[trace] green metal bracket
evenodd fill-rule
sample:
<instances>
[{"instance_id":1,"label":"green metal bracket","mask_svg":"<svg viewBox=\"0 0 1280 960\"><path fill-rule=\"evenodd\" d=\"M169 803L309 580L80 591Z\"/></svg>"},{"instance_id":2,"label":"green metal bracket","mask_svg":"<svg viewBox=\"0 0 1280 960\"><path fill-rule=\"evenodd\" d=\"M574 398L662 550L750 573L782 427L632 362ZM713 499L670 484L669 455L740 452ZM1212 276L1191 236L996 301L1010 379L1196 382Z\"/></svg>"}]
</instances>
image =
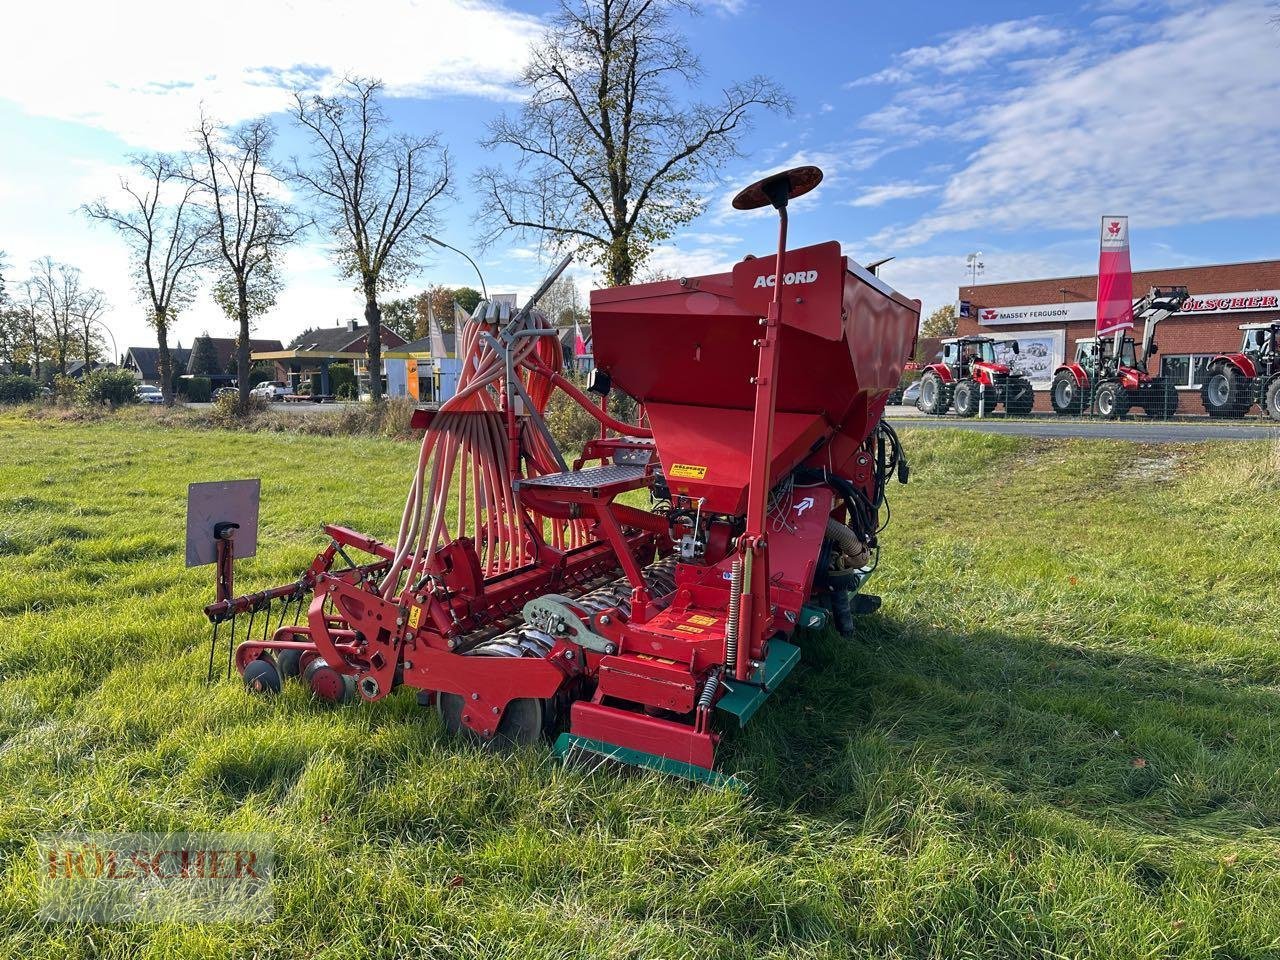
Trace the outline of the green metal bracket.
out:
<instances>
[{"instance_id":1,"label":"green metal bracket","mask_svg":"<svg viewBox=\"0 0 1280 960\"><path fill-rule=\"evenodd\" d=\"M717 707L737 716L743 727L780 683L788 676L800 658L800 651L798 647L786 641L775 639L769 642L765 663L753 673L749 684L731 680L722 681L729 690L717 701Z\"/></svg>"},{"instance_id":2,"label":"green metal bracket","mask_svg":"<svg viewBox=\"0 0 1280 960\"><path fill-rule=\"evenodd\" d=\"M605 760L643 768L724 789L746 792L747 787L735 777L695 765L616 745L563 732L555 741L554 752L563 760L568 760L571 755L593 755Z\"/></svg>"},{"instance_id":3,"label":"green metal bracket","mask_svg":"<svg viewBox=\"0 0 1280 960\"><path fill-rule=\"evenodd\" d=\"M822 631L827 625L830 618L829 611L816 605L804 604L799 612L798 625L799 627L815 631Z\"/></svg>"}]
</instances>

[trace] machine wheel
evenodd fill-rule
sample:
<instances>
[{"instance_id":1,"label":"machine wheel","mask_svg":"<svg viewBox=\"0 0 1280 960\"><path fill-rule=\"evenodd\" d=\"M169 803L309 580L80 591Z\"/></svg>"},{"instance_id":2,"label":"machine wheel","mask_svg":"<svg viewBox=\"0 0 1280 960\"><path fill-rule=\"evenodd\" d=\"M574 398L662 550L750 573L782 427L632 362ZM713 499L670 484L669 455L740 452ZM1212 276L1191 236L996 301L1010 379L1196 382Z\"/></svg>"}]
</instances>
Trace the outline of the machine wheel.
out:
<instances>
[{"instance_id":1,"label":"machine wheel","mask_svg":"<svg viewBox=\"0 0 1280 960\"><path fill-rule=\"evenodd\" d=\"M1210 417L1220 417L1239 418L1245 415L1253 403L1253 380L1242 376L1239 370L1234 365L1227 363L1213 368L1202 387L1201 395L1206 411Z\"/></svg>"},{"instance_id":2,"label":"machine wheel","mask_svg":"<svg viewBox=\"0 0 1280 960\"><path fill-rule=\"evenodd\" d=\"M306 666L303 676L305 682L310 688L314 696L325 701L338 704L347 703L356 697L356 682L354 676L341 673L327 663L323 658L317 657Z\"/></svg>"},{"instance_id":3,"label":"machine wheel","mask_svg":"<svg viewBox=\"0 0 1280 960\"><path fill-rule=\"evenodd\" d=\"M1035 392L1029 381L1021 376L1009 380L1006 386L1005 410L1007 414L1020 416L1029 414L1034 406Z\"/></svg>"},{"instance_id":4,"label":"machine wheel","mask_svg":"<svg viewBox=\"0 0 1280 960\"><path fill-rule=\"evenodd\" d=\"M1109 419L1114 419L1122 417L1127 413L1130 403L1129 393L1114 381L1107 381L1099 386L1096 394L1095 405L1098 413L1103 417Z\"/></svg>"},{"instance_id":5,"label":"machine wheel","mask_svg":"<svg viewBox=\"0 0 1280 960\"><path fill-rule=\"evenodd\" d=\"M963 418L974 417L978 412L980 397L980 390L978 384L970 378L959 381L955 386L954 395L954 405L956 414Z\"/></svg>"},{"instance_id":6,"label":"machine wheel","mask_svg":"<svg viewBox=\"0 0 1280 960\"><path fill-rule=\"evenodd\" d=\"M538 699L528 698L515 699L509 702L500 719L493 737L487 738L462 722L464 701L461 695L439 692L436 697L437 708L445 728L450 734L462 736L467 741L490 748L506 749L540 742L547 733L549 720L552 713L549 702Z\"/></svg>"},{"instance_id":7,"label":"machine wheel","mask_svg":"<svg viewBox=\"0 0 1280 960\"><path fill-rule=\"evenodd\" d=\"M1063 370L1056 374L1052 382L1050 393L1051 404L1055 414L1066 416L1079 416L1083 411L1085 399L1085 392L1077 382L1074 375L1069 370Z\"/></svg>"},{"instance_id":8,"label":"machine wheel","mask_svg":"<svg viewBox=\"0 0 1280 960\"><path fill-rule=\"evenodd\" d=\"M933 371L927 371L922 377L918 406L921 411L927 414L939 416L945 415L951 404L952 385L944 383L940 377Z\"/></svg>"},{"instance_id":9,"label":"machine wheel","mask_svg":"<svg viewBox=\"0 0 1280 960\"><path fill-rule=\"evenodd\" d=\"M1276 377L1265 388L1263 408L1267 415L1274 420L1280 421L1280 377Z\"/></svg>"},{"instance_id":10,"label":"machine wheel","mask_svg":"<svg viewBox=\"0 0 1280 960\"><path fill-rule=\"evenodd\" d=\"M252 693L267 695L279 694L282 688L280 675L275 664L267 655L254 660L247 665L243 674L243 679L246 690Z\"/></svg>"},{"instance_id":11,"label":"machine wheel","mask_svg":"<svg viewBox=\"0 0 1280 960\"><path fill-rule=\"evenodd\" d=\"M1160 378L1148 386L1146 401L1143 406L1145 416L1151 419L1166 419L1175 416L1179 407L1179 395L1172 381Z\"/></svg>"},{"instance_id":12,"label":"machine wheel","mask_svg":"<svg viewBox=\"0 0 1280 960\"><path fill-rule=\"evenodd\" d=\"M290 648L282 650L277 654L277 663L282 681L299 678L303 671L302 658L304 654L303 650Z\"/></svg>"}]
</instances>

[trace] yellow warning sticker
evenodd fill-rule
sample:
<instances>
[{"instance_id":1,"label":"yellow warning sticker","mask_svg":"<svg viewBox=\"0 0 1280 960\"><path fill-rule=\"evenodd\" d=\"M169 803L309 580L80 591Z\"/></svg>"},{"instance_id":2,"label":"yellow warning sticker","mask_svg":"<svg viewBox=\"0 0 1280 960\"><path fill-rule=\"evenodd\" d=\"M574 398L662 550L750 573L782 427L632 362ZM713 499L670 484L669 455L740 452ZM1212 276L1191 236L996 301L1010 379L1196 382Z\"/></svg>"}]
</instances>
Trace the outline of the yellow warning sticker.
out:
<instances>
[{"instance_id":1,"label":"yellow warning sticker","mask_svg":"<svg viewBox=\"0 0 1280 960\"><path fill-rule=\"evenodd\" d=\"M705 632L701 627L691 626L687 624L681 624L674 627L677 632L696 634L701 634Z\"/></svg>"},{"instance_id":2,"label":"yellow warning sticker","mask_svg":"<svg viewBox=\"0 0 1280 960\"><path fill-rule=\"evenodd\" d=\"M418 627L421 619L422 607L418 606L413 606L409 612L408 621L409 627L416 630Z\"/></svg>"},{"instance_id":3,"label":"yellow warning sticker","mask_svg":"<svg viewBox=\"0 0 1280 960\"><path fill-rule=\"evenodd\" d=\"M703 465L694 465L675 463L670 467L669 476L674 477L690 479L703 479L707 472L707 467Z\"/></svg>"},{"instance_id":4,"label":"yellow warning sticker","mask_svg":"<svg viewBox=\"0 0 1280 960\"><path fill-rule=\"evenodd\" d=\"M692 615L687 621L687 623L694 624L701 626L709 626L716 623L717 619L714 617L703 615Z\"/></svg>"}]
</instances>

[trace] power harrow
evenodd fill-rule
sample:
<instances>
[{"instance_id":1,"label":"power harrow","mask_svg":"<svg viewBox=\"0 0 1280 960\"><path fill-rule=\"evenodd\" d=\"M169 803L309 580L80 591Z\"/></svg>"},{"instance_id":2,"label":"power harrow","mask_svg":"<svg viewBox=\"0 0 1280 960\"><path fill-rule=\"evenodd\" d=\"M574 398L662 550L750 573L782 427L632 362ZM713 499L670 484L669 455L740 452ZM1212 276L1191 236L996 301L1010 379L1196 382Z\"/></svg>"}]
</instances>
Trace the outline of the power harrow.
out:
<instances>
[{"instance_id":1,"label":"power harrow","mask_svg":"<svg viewBox=\"0 0 1280 960\"><path fill-rule=\"evenodd\" d=\"M873 610L878 599L858 592L877 561L881 510L890 478L907 479L907 462L882 409L914 347L921 307L845 256L835 242L787 250L787 202L818 185L822 171L806 166L761 180L734 198L738 209L773 206L781 217L777 255L743 260L726 273L599 290L590 296L596 370L585 392L563 373L560 342L536 304L568 258L520 311L483 301L460 333L463 371L456 394L437 409L414 412L424 436L395 541L385 543L339 526L326 526L329 543L295 582L255 593L235 594L236 524L208 514L218 570L218 597L205 614L231 637L228 660L251 690L270 694L298 677L321 699L378 701L404 686L438 710L446 729L481 744L524 744L554 737L557 753L596 756L716 783L717 710L745 723L798 662L797 628L822 626L831 614L849 632L852 613ZM601 432L568 464L543 418L555 390L597 419ZM635 422L612 415L608 397L618 389L637 401ZM236 617L251 621L236 642Z\"/></svg>"}]
</instances>

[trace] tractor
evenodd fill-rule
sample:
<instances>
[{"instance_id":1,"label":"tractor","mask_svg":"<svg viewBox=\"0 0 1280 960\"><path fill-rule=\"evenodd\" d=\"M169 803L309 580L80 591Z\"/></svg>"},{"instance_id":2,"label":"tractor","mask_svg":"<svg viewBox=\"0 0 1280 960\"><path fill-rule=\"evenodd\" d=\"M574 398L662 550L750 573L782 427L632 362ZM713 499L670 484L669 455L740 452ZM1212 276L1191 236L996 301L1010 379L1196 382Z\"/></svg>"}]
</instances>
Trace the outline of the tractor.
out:
<instances>
[{"instance_id":1,"label":"tractor","mask_svg":"<svg viewBox=\"0 0 1280 960\"><path fill-rule=\"evenodd\" d=\"M922 374L918 406L924 413L942 416L953 406L959 417L972 417L979 413L980 406L989 411L1002 403L1007 414L1022 415L1030 413L1034 404L1034 391L1028 379L1013 372L1011 365L997 360L995 339L984 336L967 336L943 340L942 359L927 366ZM1019 352L1017 341L1009 341L1008 345L1015 355Z\"/></svg>"},{"instance_id":2,"label":"tractor","mask_svg":"<svg viewBox=\"0 0 1280 960\"><path fill-rule=\"evenodd\" d=\"M210 672L220 626L236 638L235 617L251 620L226 655L252 693L277 694L285 681L302 682L318 700L375 704L405 688L438 711L443 730L481 747L554 741L559 756L607 765L628 764L726 786L736 781L715 769L724 718L742 727L778 688L802 655L801 632L849 614L872 613L879 599L859 591L876 566L888 482L908 480L907 460L882 411L914 348L921 307L842 254L837 242L787 249L787 202L817 187L822 171L803 166L758 181L734 197L738 210L773 206L781 220L776 255L744 258L729 271L592 291L591 314L596 369L585 392L566 375L556 329L535 305L569 261L567 256L522 309L483 300L458 334L464 369L456 394L437 409L418 409L411 423L424 434L395 537L385 542L332 523L324 527L328 544L294 582L246 594L234 591L232 570L238 537L255 548L256 506L231 515L216 504L188 508L188 562L218 563L216 601L204 609L214 628ZM599 422L600 433L579 451L562 451L545 421L548 404L557 393ZM609 397L617 390L637 402L635 419L610 414Z\"/></svg>"},{"instance_id":3,"label":"tractor","mask_svg":"<svg viewBox=\"0 0 1280 960\"><path fill-rule=\"evenodd\" d=\"M1244 416L1257 403L1271 419L1280 420L1280 322L1242 324L1243 341L1239 352L1215 356L1208 365L1200 394L1208 416L1216 418L1238 418Z\"/></svg>"},{"instance_id":4,"label":"tractor","mask_svg":"<svg viewBox=\"0 0 1280 960\"><path fill-rule=\"evenodd\" d=\"M1153 287L1134 306L1134 319L1144 321L1144 336L1140 354L1133 338L1122 327L1112 337L1094 337L1077 340L1075 359L1056 368L1050 391L1051 406L1056 414L1077 416L1090 409L1109 419L1123 417L1133 407L1141 407L1148 418L1169 418L1177 412L1179 403L1176 387L1170 379L1148 373L1147 362L1159 351L1154 336L1156 325L1179 309L1188 296L1186 287Z\"/></svg>"}]
</instances>

